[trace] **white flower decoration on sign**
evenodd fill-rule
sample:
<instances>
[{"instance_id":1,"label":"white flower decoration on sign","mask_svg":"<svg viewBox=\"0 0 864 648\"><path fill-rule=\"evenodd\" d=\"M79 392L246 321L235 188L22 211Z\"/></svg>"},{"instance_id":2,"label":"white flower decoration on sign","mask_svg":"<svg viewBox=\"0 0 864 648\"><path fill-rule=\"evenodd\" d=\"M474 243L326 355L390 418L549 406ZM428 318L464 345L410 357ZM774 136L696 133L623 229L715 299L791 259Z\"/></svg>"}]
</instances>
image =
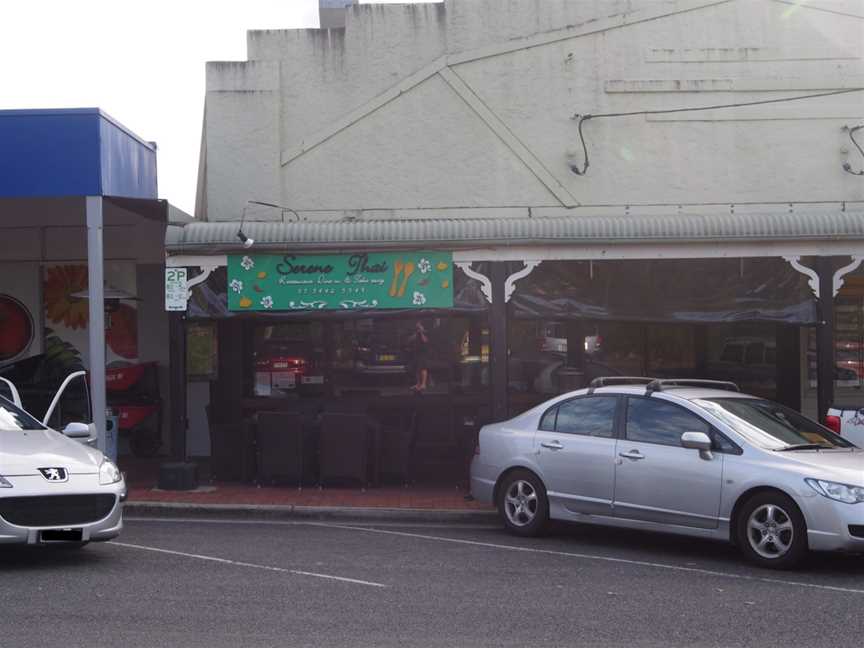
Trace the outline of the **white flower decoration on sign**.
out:
<instances>
[{"instance_id":1,"label":"white flower decoration on sign","mask_svg":"<svg viewBox=\"0 0 864 648\"><path fill-rule=\"evenodd\" d=\"M426 298L424 294L420 292L413 292L413 305L424 305L426 302Z\"/></svg>"},{"instance_id":2,"label":"white flower decoration on sign","mask_svg":"<svg viewBox=\"0 0 864 648\"><path fill-rule=\"evenodd\" d=\"M244 256L241 261L241 265L243 269L247 271L254 267L254 261L248 256Z\"/></svg>"},{"instance_id":3,"label":"white flower decoration on sign","mask_svg":"<svg viewBox=\"0 0 864 648\"><path fill-rule=\"evenodd\" d=\"M243 289L243 282L234 278L229 284L231 289L235 292L240 293Z\"/></svg>"},{"instance_id":4,"label":"white flower decoration on sign","mask_svg":"<svg viewBox=\"0 0 864 648\"><path fill-rule=\"evenodd\" d=\"M421 258L418 263L418 269L422 274L426 274L430 272L432 268L431 264L429 260L425 258Z\"/></svg>"},{"instance_id":5,"label":"white flower decoration on sign","mask_svg":"<svg viewBox=\"0 0 864 648\"><path fill-rule=\"evenodd\" d=\"M272 296L266 296L261 299L261 305L266 309L271 309L273 305L273 300Z\"/></svg>"}]
</instances>

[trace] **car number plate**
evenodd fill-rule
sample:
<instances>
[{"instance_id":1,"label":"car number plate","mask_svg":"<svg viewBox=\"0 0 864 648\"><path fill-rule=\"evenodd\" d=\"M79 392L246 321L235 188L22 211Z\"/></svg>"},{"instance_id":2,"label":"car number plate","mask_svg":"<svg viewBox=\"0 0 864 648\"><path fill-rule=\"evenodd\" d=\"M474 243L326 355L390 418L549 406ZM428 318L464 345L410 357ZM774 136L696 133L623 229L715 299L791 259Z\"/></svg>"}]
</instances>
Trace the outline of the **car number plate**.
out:
<instances>
[{"instance_id":1,"label":"car number plate","mask_svg":"<svg viewBox=\"0 0 864 648\"><path fill-rule=\"evenodd\" d=\"M68 529L44 530L40 532L40 538L42 542L81 542L83 538L83 533L81 529Z\"/></svg>"},{"instance_id":2,"label":"car number plate","mask_svg":"<svg viewBox=\"0 0 864 648\"><path fill-rule=\"evenodd\" d=\"M383 354L377 356L377 360L380 362L390 362L396 360L396 356L393 354Z\"/></svg>"},{"instance_id":3,"label":"car number plate","mask_svg":"<svg viewBox=\"0 0 864 648\"><path fill-rule=\"evenodd\" d=\"M296 376L294 372L272 372L272 381L273 387L283 389L293 389L296 384Z\"/></svg>"}]
</instances>

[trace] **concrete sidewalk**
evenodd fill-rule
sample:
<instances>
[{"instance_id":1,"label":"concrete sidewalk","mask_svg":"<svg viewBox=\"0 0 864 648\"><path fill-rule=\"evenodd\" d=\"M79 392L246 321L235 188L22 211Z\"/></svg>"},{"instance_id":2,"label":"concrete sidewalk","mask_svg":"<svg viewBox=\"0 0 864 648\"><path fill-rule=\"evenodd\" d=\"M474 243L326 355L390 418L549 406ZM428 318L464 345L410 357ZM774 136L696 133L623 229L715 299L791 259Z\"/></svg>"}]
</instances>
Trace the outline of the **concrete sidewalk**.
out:
<instances>
[{"instance_id":1,"label":"concrete sidewalk","mask_svg":"<svg viewBox=\"0 0 864 648\"><path fill-rule=\"evenodd\" d=\"M497 524L498 519L495 511L490 508L460 509L409 508L342 506L311 506L289 505L196 503L180 502L127 501L124 507L124 515L131 518L237 519L250 520L318 520L341 521L466 524Z\"/></svg>"},{"instance_id":2,"label":"concrete sidewalk","mask_svg":"<svg viewBox=\"0 0 864 648\"><path fill-rule=\"evenodd\" d=\"M236 518L243 519L306 519L441 522L495 522L495 509L471 499L463 488L427 486L356 488L337 488L261 486L251 484L216 482L203 485L192 491L159 490L140 483L130 485L126 513L130 517Z\"/></svg>"}]
</instances>

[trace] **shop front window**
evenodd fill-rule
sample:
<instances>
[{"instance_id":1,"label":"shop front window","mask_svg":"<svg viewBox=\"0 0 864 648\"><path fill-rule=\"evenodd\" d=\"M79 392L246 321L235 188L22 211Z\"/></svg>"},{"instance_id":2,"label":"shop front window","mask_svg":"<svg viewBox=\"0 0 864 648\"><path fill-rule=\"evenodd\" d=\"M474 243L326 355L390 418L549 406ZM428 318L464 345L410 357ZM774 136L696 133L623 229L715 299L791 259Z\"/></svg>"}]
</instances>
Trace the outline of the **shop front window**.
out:
<instances>
[{"instance_id":1,"label":"shop front window","mask_svg":"<svg viewBox=\"0 0 864 648\"><path fill-rule=\"evenodd\" d=\"M755 322L751 323L723 324L707 327L707 354L704 378L735 382L742 391L771 399L777 399L777 346L776 327L772 324Z\"/></svg>"},{"instance_id":2,"label":"shop front window","mask_svg":"<svg viewBox=\"0 0 864 648\"><path fill-rule=\"evenodd\" d=\"M696 370L695 326L676 324L645 324L636 322L527 320L511 319L510 324L509 369L509 391L516 410L525 409L551 396L582 386L599 377L628 376L694 377ZM581 348L581 353L571 353L572 343ZM578 374L574 380L574 369Z\"/></svg>"},{"instance_id":3,"label":"shop front window","mask_svg":"<svg viewBox=\"0 0 864 648\"><path fill-rule=\"evenodd\" d=\"M251 391L253 396L272 398L323 396L405 397L413 393L412 387L423 387L422 392L428 395L485 393L489 386L489 332L485 317L365 317L340 320L305 322L301 321L253 325L253 352ZM417 344L418 328L422 328L425 342Z\"/></svg>"},{"instance_id":4,"label":"shop front window","mask_svg":"<svg viewBox=\"0 0 864 648\"><path fill-rule=\"evenodd\" d=\"M860 267L843 278L843 284L834 300L834 404L847 407L861 407L864 402L864 335L864 267ZM808 332L806 349L807 361L807 391L805 399L807 406L805 412L812 416L816 416L817 390L817 333L814 327ZM846 263L846 259L837 259L835 263L835 269Z\"/></svg>"},{"instance_id":5,"label":"shop front window","mask_svg":"<svg viewBox=\"0 0 864 648\"><path fill-rule=\"evenodd\" d=\"M864 282L860 283L847 279L847 284L835 300L834 347L834 367L835 401L838 405L849 406L860 406L862 402L862 387L864 387ZM808 335L808 383L814 399L817 383L817 349L816 332L814 328Z\"/></svg>"},{"instance_id":6,"label":"shop front window","mask_svg":"<svg viewBox=\"0 0 864 648\"><path fill-rule=\"evenodd\" d=\"M252 386L253 396L283 398L288 396L317 394L323 391L325 380L325 352L320 323L296 323L292 322L269 325L257 325L254 329L254 374Z\"/></svg>"},{"instance_id":7,"label":"shop front window","mask_svg":"<svg viewBox=\"0 0 864 648\"><path fill-rule=\"evenodd\" d=\"M427 394L442 394L477 391L488 385L488 328L474 319L453 317L406 317L402 318L365 318L333 323L332 365L333 385L336 394L352 393L382 396L403 396L417 390Z\"/></svg>"},{"instance_id":8,"label":"shop front window","mask_svg":"<svg viewBox=\"0 0 864 648\"><path fill-rule=\"evenodd\" d=\"M642 376L733 380L745 391L776 399L778 366L777 326L806 326L815 322L815 309L806 278L779 257L739 259L691 259L571 261L545 261L519 283L508 305L509 329L508 384L512 411L519 412L554 394L566 392L599 376ZM797 345L784 346L784 357L797 353ZM864 345L850 345L850 351L864 349Z\"/></svg>"},{"instance_id":9,"label":"shop front window","mask_svg":"<svg viewBox=\"0 0 864 648\"><path fill-rule=\"evenodd\" d=\"M839 296L835 302L835 362L836 368L835 385L838 392L857 392L861 389L864 376L864 296L854 295ZM854 290L854 282L849 291Z\"/></svg>"},{"instance_id":10,"label":"shop front window","mask_svg":"<svg viewBox=\"0 0 864 648\"><path fill-rule=\"evenodd\" d=\"M418 325L423 327L427 339L429 363L426 388L430 392L444 390L449 381L442 370L446 367L446 349L441 347L442 335L440 320L386 319L365 318L334 324L334 354L338 361L333 364L334 389L337 396L352 393L384 396L408 393L410 386L416 383L417 355L415 348L415 337Z\"/></svg>"}]
</instances>

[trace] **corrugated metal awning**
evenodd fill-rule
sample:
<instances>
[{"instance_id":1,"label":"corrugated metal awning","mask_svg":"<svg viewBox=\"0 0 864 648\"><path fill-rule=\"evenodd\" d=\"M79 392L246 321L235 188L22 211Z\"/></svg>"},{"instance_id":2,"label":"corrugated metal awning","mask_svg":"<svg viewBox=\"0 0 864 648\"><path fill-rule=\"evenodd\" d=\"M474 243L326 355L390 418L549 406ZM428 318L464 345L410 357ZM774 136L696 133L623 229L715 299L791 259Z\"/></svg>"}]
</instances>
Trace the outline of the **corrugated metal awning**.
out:
<instances>
[{"instance_id":1,"label":"corrugated metal awning","mask_svg":"<svg viewBox=\"0 0 864 648\"><path fill-rule=\"evenodd\" d=\"M244 222L243 232L255 240L255 249L325 251L422 247L427 248L466 249L482 246L602 244L652 242L771 241L864 239L864 212L828 211L786 213L750 213L719 215L645 215L482 218L271 222ZM236 222L193 222L181 227L169 227L166 236L166 249L173 254L218 254L244 250L236 235L240 224Z\"/></svg>"}]
</instances>

